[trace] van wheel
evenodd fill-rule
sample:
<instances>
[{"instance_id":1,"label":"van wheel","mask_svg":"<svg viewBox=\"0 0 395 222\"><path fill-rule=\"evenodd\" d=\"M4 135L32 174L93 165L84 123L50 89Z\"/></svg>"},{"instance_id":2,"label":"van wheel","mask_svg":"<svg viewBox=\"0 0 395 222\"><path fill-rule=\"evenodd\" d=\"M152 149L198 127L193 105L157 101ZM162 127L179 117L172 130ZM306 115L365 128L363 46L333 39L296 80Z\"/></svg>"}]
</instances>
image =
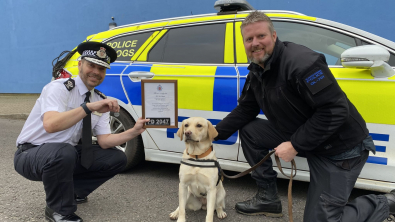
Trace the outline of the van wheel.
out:
<instances>
[{"instance_id":1,"label":"van wheel","mask_svg":"<svg viewBox=\"0 0 395 222\"><path fill-rule=\"evenodd\" d=\"M127 163L125 167L124 171L128 170L135 166L145 159L144 148L142 139L140 135L123 144L114 147L122 151L126 154L127 158ZM136 123L134 119L124 110L120 108L119 116L115 116L113 112L110 113L110 127L112 134L116 134L121 133L133 127Z\"/></svg>"}]
</instances>

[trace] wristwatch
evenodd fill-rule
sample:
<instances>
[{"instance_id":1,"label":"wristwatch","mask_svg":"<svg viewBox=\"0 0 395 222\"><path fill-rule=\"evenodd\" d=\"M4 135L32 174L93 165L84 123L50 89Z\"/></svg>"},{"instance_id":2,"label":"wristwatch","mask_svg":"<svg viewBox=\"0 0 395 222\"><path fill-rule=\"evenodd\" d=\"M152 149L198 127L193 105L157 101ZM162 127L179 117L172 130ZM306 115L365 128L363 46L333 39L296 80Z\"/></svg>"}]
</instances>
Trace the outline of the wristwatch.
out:
<instances>
[{"instance_id":1,"label":"wristwatch","mask_svg":"<svg viewBox=\"0 0 395 222\"><path fill-rule=\"evenodd\" d=\"M90 111L86 104L88 103L86 102L85 102L81 104L82 109L83 108L87 115L91 114L92 113L91 109Z\"/></svg>"}]
</instances>

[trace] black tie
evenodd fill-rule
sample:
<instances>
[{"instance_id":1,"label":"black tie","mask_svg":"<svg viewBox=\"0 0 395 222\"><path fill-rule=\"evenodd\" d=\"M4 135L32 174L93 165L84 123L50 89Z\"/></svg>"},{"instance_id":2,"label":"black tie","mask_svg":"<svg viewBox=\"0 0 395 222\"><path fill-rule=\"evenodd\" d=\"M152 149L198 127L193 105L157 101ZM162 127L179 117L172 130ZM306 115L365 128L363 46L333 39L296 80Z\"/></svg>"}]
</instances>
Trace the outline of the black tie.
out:
<instances>
[{"instance_id":1,"label":"black tie","mask_svg":"<svg viewBox=\"0 0 395 222\"><path fill-rule=\"evenodd\" d=\"M83 119L82 138L82 142L81 161L81 165L87 169L92 165L94 157L93 156L92 142L91 125L91 114L89 114ZM86 94L86 98L85 98L84 102L90 102L89 98L91 93L89 90Z\"/></svg>"}]
</instances>

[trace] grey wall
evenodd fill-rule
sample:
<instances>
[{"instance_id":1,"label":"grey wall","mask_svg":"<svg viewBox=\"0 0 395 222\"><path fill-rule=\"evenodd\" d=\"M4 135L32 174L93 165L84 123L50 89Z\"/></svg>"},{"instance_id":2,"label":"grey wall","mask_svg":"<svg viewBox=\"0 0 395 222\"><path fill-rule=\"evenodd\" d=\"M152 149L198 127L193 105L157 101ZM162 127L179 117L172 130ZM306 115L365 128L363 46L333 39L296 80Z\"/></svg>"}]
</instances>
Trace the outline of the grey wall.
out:
<instances>
[{"instance_id":1,"label":"grey wall","mask_svg":"<svg viewBox=\"0 0 395 222\"><path fill-rule=\"evenodd\" d=\"M51 80L52 60L65 50L71 50L81 42L89 35L107 30L113 15L118 26L143 21L196 14L216 13L213 7L215 0L146 0L142 1L128 0L107 1L103 0L87 0L83 1L71 0L62 1L48 0L0 0L0 93L40 93L42 87ZM391 0L306 0L249 0L250 4L257 9L266 10L287 10L296 11L307 15L331 20L346 24L364 30L391 40L395 42L395 15L394 11L395 1Z\"/></svg>"}]
</instances>

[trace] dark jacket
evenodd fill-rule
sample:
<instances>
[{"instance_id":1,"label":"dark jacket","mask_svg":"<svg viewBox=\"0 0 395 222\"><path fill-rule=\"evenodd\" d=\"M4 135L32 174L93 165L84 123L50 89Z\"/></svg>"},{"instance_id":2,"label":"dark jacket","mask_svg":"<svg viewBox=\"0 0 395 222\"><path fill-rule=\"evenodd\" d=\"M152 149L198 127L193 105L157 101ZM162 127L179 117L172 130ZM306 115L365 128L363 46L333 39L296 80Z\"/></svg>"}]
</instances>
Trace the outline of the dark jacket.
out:
<instances>
[{"instance_id":1,"label":"dark jacket","mask_svg":"<svg viewBox=\"0 0 395 222\"><path fill-rule=\"evenodd\" d=\"M324 55L315 52L303 46L289 42L282 42L277 39L271 58L266 63L264 69L253 63L248 67L249 71L242 93L239 99L239 105L226 117L215 126L219 134L216 139L226 139L240 128L256 118L261 109L271 124L290 141L297 151L311 151L318 154L327 155L336 155L352 148L368 136L368 132L365 121L341 89L328 67Z\"/></svg>"}]
</instances>

